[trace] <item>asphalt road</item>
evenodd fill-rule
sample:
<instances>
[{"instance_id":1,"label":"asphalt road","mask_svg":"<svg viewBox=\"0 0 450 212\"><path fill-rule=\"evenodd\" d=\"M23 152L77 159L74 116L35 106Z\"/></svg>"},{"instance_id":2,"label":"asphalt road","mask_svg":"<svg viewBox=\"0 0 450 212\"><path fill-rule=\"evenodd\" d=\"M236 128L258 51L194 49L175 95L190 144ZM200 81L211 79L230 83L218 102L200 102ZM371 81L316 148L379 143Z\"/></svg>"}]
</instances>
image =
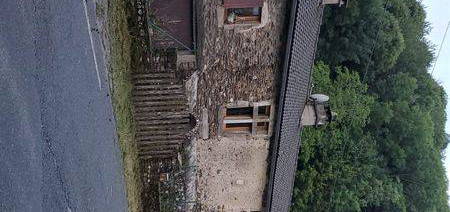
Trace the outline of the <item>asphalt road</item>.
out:
<instances>
[{"instance_id":1,"label":"asphalt road","mask_svg":"<svg viewBox=\"0 0 450 212\"><path fill-rule=\"evenodd\" d=\"M93 29L91 42L86 12L92 29L96 27L94 3L90 0L85 6L84 0L3 0L0 4L0 211L58 211L126 211L127 205L121 160L109 92L104 61L98 33Z\"/></svg>"}]
</instances>

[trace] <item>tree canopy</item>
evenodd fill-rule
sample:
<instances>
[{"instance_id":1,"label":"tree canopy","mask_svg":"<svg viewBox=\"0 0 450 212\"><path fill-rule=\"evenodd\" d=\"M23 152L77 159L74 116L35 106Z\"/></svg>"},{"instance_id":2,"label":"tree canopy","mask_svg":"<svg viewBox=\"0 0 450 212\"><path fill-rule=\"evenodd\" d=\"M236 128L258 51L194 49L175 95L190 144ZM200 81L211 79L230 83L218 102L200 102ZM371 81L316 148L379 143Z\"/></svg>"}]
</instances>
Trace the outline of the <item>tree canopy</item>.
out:
<instances>
[{"instance_id":1,"label":"tree canopy","mask_svg":"<svg viewBox=\"0 0 450 212\"><path fill-rule=\"evenodd\" d=\"M324 21L318 45L318 61L313 72L314 92L329 94L332 109L338 113L338 120L322 128L304 128L296 178L292 210L297 211L449 211L447 191L447 180L442 160L444 151L450 139L445 133L447 95L442 87L427 71L433 60L433 48L425 38L429 30L423 5L418 0L351 0L347 8L327 7L324 14Z\"/></svg>"}]
</instances>

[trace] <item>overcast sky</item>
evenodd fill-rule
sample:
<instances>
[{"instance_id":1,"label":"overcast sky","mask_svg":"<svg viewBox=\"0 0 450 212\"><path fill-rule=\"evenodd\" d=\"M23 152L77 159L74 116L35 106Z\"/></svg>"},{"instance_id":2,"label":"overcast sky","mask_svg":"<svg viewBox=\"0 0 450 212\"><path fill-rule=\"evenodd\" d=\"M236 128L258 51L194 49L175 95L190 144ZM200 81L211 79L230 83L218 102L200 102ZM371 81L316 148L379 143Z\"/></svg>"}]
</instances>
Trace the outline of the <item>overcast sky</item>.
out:
<instances>
[{"instance_id":1,"label":"overcast sky","mask_svg":"<svg viewBox=\"0 0 450 212\"><path fill-rule=\"evenodd\" d=\"M424 0L422 1L426 8L427 14L427 20L431 25L432 29L430 34L428 38L436 47L436 55L442 41L447 25L450 20L450 1L446 0ZM444 87L446 91L448 96L450 96L450 30L447 35L447 38L444 43L440 56L437 61L435 69L433 73L433 77L441 83ZM450 147L448 147L446 151L446 157L445 161L444 161L447 173L447 178L450 179ZM446 132L450 134L450 121L447 121L446 128ZM447 116L450 120L450 103L447 107ZM448 194L450 194L450 187L448 190Z\"/></svg>"}]
</instances>

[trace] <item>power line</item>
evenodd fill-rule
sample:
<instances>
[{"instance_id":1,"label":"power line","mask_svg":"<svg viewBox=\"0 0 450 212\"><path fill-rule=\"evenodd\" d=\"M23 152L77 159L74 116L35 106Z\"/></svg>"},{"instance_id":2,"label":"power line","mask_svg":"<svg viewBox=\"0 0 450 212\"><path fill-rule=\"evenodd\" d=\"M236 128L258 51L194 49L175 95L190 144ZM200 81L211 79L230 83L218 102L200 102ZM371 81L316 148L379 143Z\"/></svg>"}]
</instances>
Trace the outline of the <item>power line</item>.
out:
<instances>
[{"instance_id":1,"label":"power line","mask_svg":"<svg viewBox=\"0 0 450 212\"><path fill-rule=\"evenodd\" d=\"M377 22L377 28L378 28L375 41L374 41L371 49L369 58L368 63L367 63L365 68L365 72L363 76L362 81L365 82L366 80L366 76L368 72L369 66L370 68L371 63L374 53L376 46L379 40L381 28L383 23L379 22ZM386 14L388 6L390 7L390 3L389 0L384 4L383 9Z\"/></svg>"},{"instance_id":2,"label":"power line","mask_svg":"<svg viewBox=\"0 0 450 212\"><path fill-rule=\"evenodd\" d=\"M447 26L446 30L444 34L444 36L439 49L438 54L437 56L434 64L433 67L431 74L432 75L433 75L436 65L440 56L441 51L447 35L447 33L450 27L450 20Z\"/></svg>"}]
</instances>

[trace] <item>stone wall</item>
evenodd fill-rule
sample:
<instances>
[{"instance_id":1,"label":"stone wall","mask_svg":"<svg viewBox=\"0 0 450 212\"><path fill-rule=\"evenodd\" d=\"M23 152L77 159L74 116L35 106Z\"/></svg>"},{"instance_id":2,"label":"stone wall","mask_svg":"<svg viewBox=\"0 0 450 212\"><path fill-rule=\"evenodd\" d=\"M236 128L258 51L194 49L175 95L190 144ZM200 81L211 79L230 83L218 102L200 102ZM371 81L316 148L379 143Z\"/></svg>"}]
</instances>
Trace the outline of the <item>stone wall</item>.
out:
<instances>
[{"instance_id":1,"label":"stone wall","mask_svg":"<svg viewBox=\"0 0 450 212\"><path fill-rule=\"evenodd\" d=\"M217 9L221 4L223 0L204 0L199 2L197 10L198 18L198 42L199 46L198 59L199 74L196 113L199 118L203 108L207 108L209 116L210 136L215 137L217 132L217 111L219 106L239 100L248 101L260 101L276 99L277 83L280 75L285 43L286 32L287 0L266 0L269 12L268 22L264 27L250 30L226 29L219 27L217 15Z\"/></svg>"}]
</instances>

